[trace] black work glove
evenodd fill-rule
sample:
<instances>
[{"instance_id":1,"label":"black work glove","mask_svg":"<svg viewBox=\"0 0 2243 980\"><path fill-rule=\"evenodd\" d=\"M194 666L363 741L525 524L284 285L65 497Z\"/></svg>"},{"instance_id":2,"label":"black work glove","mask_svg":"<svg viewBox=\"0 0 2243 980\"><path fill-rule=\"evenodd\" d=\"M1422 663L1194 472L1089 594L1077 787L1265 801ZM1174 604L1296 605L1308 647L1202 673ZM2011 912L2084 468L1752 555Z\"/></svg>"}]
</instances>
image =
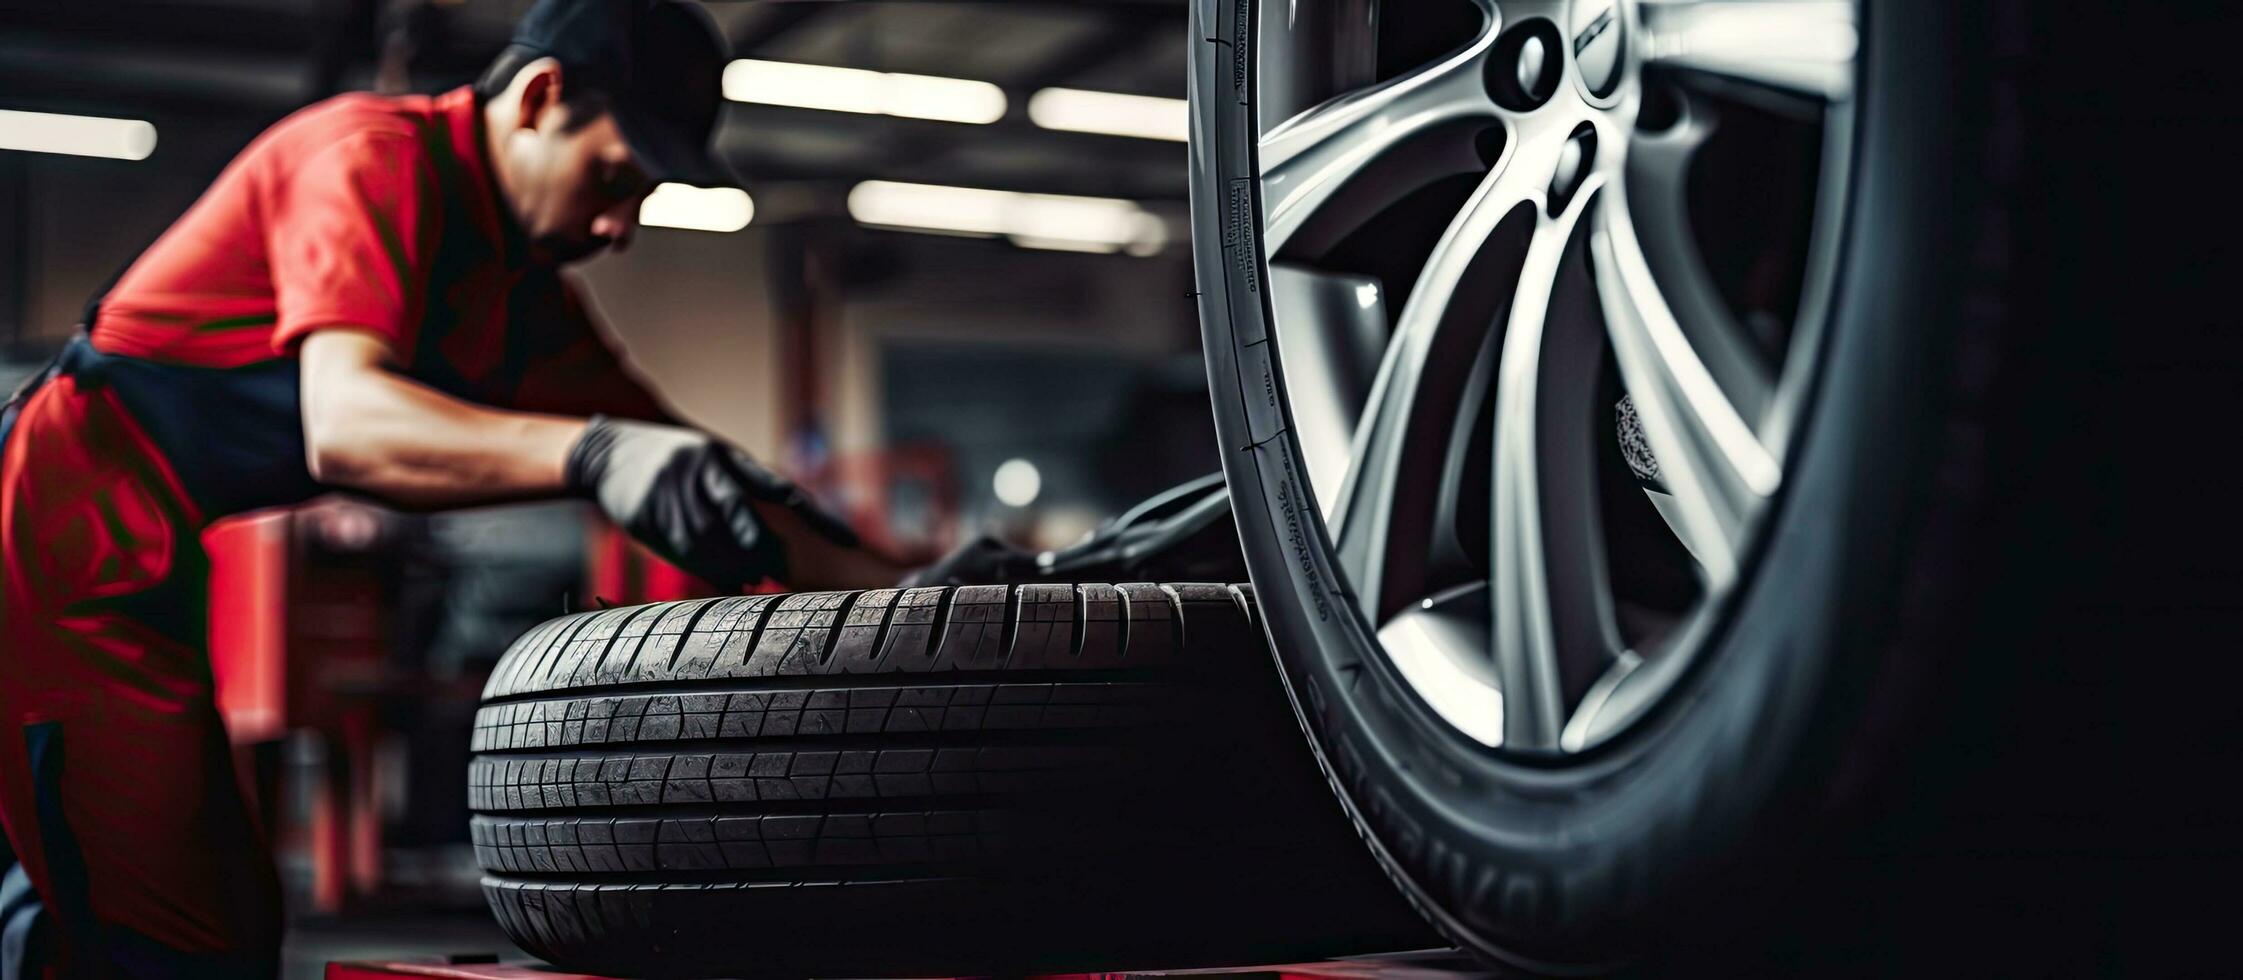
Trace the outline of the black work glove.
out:
<instances>
[{"instance_id":1,"label":"black work glove","mask_svg":"<svg viewBox=\"0 0 2243 980\"><path fill-rule=\"evenodd\" d=\"M847 525L820 509L799 488L762 467L743 451L697 430L594 416L568 456L565 473L570 490L596 501L615 523L665 559L720 587L733 588L765 578L786 579L787 557L784 546L756 514L752 502L783 506L799 514L813 530L840 544L855 546L859 541Z\"/></svg>"},{"instance_id":2,"label":"black work glove","mask_svg":"<svg viewBox=\"0 0 2243 980\"><path fill-rule=\"evenodd\" d=\"M932 564L913 573L900 584L904 587L944 586L987 584L1005 584L1033 578L1036 567L1035 556L1012 547L988 535L981 535Z\"/></svg>"}]
</instances>

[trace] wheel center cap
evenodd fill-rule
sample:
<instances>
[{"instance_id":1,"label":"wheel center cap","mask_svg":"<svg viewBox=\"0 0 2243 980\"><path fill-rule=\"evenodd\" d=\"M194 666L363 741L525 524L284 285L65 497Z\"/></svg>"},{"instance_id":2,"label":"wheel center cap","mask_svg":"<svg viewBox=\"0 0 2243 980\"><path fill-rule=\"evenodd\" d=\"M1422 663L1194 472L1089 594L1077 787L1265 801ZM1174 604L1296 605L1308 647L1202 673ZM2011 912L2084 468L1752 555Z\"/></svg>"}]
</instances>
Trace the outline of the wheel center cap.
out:
<instances>
[{"instance_id":1,"label":"wheel center cap","mask_svg":"<svg viewBox=\"0 0 2243 980\"><path fill-rule=\"evenodd\" d=\"M1623 21L1617 0L1581 0L1573 5L1568 41L1583 83L1593 97L1603 98L1611 94L1621 77Z\"/></svg>"}]
</instances>

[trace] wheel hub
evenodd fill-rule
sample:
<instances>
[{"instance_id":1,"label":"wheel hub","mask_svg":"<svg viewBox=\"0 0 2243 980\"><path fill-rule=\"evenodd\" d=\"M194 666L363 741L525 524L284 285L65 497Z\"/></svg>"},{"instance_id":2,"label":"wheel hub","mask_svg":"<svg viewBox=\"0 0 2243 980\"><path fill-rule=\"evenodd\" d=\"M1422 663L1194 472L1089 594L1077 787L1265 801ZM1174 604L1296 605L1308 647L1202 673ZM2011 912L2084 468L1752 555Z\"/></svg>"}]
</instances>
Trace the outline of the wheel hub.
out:
<instances>
[{"instance_id":1,"label":"wheel hub","mask_svg":"<svg viewBox=\"0 0 2243 980\"><path fill-rule=\"evenodd\" d=\"M1591 97L1601 99L1610 96L1622 77L1621 64L1625 49L1618 6L1611 0L1584 0L1573 5L1569 37L1581 84Z\"/></svg>"}]
</instances>

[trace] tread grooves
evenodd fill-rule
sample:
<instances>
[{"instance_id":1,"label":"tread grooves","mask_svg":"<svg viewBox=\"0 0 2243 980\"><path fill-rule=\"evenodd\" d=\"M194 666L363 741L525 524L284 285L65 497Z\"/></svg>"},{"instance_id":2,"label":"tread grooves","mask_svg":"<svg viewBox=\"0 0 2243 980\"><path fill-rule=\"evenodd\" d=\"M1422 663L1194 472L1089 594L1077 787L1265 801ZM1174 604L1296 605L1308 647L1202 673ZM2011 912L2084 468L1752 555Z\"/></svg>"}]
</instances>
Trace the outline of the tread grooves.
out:
<instances>
[{"instance_id":1,"label":"tread grooves","mask_svg":"<svg viewBox=\"0 0 2243 980\"><path fill-rule=\"evenodd\" d=\"M635 611L620 617L613 615L625 607L612 607L594 614L594 619L607 619L611 624L610 635L603 641L599 656L604 657L619 637L623 626L641 613ZM554 658L541 681L549 685L554 682L556 673L564 671L571 676L582 666L581 658L571 664L567 659L568 651L563 650L561 655Z\"/></svg>"},{"instance_id":2,"label":"tread grooves","mask_svg":"<svg viewBox=\"0 0 2243 980\"><path fill-rule=\"evenodd\" d=\"M478 755L513 759L531 755L588 757L628 751L646 754L669 751L691 754L720 754L744 752L819 751L948 748L1125 746L1142 740L1140 733L1151 726L1085 726L1026 729L969 729L906 733L842 733L777 737L739 736L708 738L664 738L582 744L578 746L534 746L517 749L484 749Z\"/></svg>"},{"instance_id":3,"label":"tread grooves","mask_svg":"<svg viewBox=\"0 0 2243 980\"><path fill-rule=\"evenodd\" d=\"M871 640L868 648L871 652L876 666L885 662L886 656L886 647L896 611L902 604L902 598L907 590L898 589L895 596L886 604L880 624ZM837 628L836 635L840 632Z\"/></svg>"},{"instance_id":4,"label":"tread grooves","mask_svg":"<svg viewBox=\"0 0 2243 980\"><path fill-rule=\"evenodd\" d=\"M640 650L646 650L646 640L655 638L655 626L662 626L662 618L675 607L675 603L654 603L648 606L648 610L660 610L655 615L655 619L646 624L646 632L639 632L639 644L630 649L630 663L623 671L638 671ZM600 657L598 666L592 667L592 677L599 677L603 671L608 671L608 657ZM624 621L624 628L630 628L630 623L637 621L637 617Z\"/></svg>"},{"instance_id":5,"label":"tread grooves","mask_svg":"<svg viewBox=\"0 0 2243 980\"><path fill-rule=\"evenodd\" d=\"M554 659L571 644L577 635L599 617L599 612L580 613L582 618L565 632L560 640L541 652L536 662L537 666L527 673L540 684L546 679L550 660Z\"/></svg>"},{"instance_id":6,"label":"tread grooves","mask_svg":"<svg viewBox=\"0 0 2243 980\"><path fill-rule=\"evenodd\" d=\"M564 649L578 631L582 630L593 617L595 613L580 613L575 621L564 628L555 631L555 635L549 636L543 648L538 650L534 656L526 658L512 671L508 687L518 689L527 685L534 685L546 659L554 655L556 650Z\"/></svg>"},{"instance_id":7,"label":"tread grooves","mask_svg":"<svg viewBox=\"0 0 2243 980\"><path fill-rule=\"evenodd\" d=\"M618 627L616 638L620 638L632 625L650 613L654 613L658 623L660 611L665 609L664 604L651 604L641 608L639 612L628 618ZM611 638L610 644L593 663L589 676L596 678L604 671L607 660L615 648L615 638ZM642 646L648 633L641 633L638 638L638 645ZM578 675L583 675L584 671L578 670ZM635 660L637 646L633 654Z\"/></svg>"},{"instance_id":8,"label":"tread grooves","mask_svg":"<svg viewBox=\"0 0 2243 980\"><path fill-rule=\"evenodd\" d=\"M511 772L502 763L530 766L570 761L629 759L647 753L639 747L644 743L594 744L577 747L550 747L499 752L491 751L478 752L477 757L505 755L504 759L476 759L491 765L503 776ZM741 739L757 743L752 753L784 754L825 753L851 750L838 748L821 736L786 736L767 739ZM936 733L911 733L875 747L879 751L911 752L949 747L952 740ZM1029 748L1064 749L1083 747L1066 740L1067 736L1091 734L1097 729L1055 729L1048 732L1062 737L1047 744L1030 741ZM695 755L725 755L724 750L690 752ZM1105 747L1092 740L1086 743L1091 747ZM803 774L790 771L784 779Z\"/></svg>"},{"instance_id":9,"label":"tread grooves","mask_svg":"<svg viewBox=\"0 0 2243 980\"><path fill-rule=\"evenodd\" d=\"M516 655L526 644L541 640L556 630L558 620L549 620L532 629L510 647L506 655L494 669L482 695L484 702L511 693L513 676L519 671L523 657Z\"/></svg>"},{"instance_id":10,"label":"tread grooves","mask_svg":"<svg viewBox=\"0 0 2243 980\"><path fill-rule=\"evenodd\" d=\"M1165 673L1158 667L1123 666L1096 668L1034 668L931 671L915 673L900 672L766 675L718 678L732 683L722 687L705 686L703 677L675 681L621 682L522 692L484 699L483 707L546 701L564 701L595 697L682 694L738 693L827 689L870 689L944 687L991 684L1098 684L1160 681Z\"/></svg>"},{"instance_id":11,"label":"tread grooves","mask_svg":"<svg viewBox=\"0 0 2243 980\"><path fill-rule=\"evenodd\" d=\"M1185 650L1186 633L1185 611L1182 596L1172 585L1162 584L1157 587L1167 598L1171 607L1173 624L1172 635L1173 649L1180 653Z\"/></svg>"},{"instance_id":12,"label":"tread grooves","mask_svg":"<svg viewBox=\"0 0 2243 980\"><path fill-rule=\"evenodd\" d=\"M511 870L502 872L485 871L484 883L551 886L590 889L608 886L685 886L697 889L708 885L729 885L756 882L777 882L790 884L934 882L978 878L971 863L961 863L930 865L889 865L873 868L844 865L820 865L764 869L729 869L710 871L675 870L612 872ZM586 876L597 876L595 881L585 882Z\"/></svg>"},{"instance_id":13,"label":"tread grooves","mask_svg":"<svg viewBox=\"0 0 2243 980\"><path fill-rule=\"evenodd\" d=\"M846 593L839 608L835 613L830 626L827 631L823 648L817 662L821 667L829 665L835 648L847 624L847 619L857 600L866 590L856 590Z\"/></svg>"},{"instance_id":14,"label":"tread grooves","mask_svg":"<svg viewBox=\"0 0 2243 980\"><path fill-rule=\"evenodd\" d=\"M566 678L573 676L582 665L584 658L580 656L572 662L569 658L569 652L564 650L561 656L555 658L540 681L550 686L556 679L556 674L562 674L561 683L566 683ZM615 619L609 610L602 610L596 617L609 618L611 623L609 635L602 643L598 656L604 658L620 635L622 626L640 613L634 612Z\"/></svg>"},{"instance_id":15,"label":"tread grooves","mask_svg":"<svg viewBox=\"0 0 2243 980\"><path fill-rule=\"evenodd\" d=\"M640 608L617 623L614 630L597 656L592 659L592 673L594 677L623 637L631 624L647 614L648 610L659 608L659 604ZM580 661L573 670L569 671L570 677L582 676L584 672L584 664Z\"/></svg>"},{"instance_id":16,"label":"tread grooves","mask_svg":"<svg viewBox=\"0 0 2243 980\"><path fill-rule=\"evenodd\" d=\"M1133 604L1128 593L1117 586L1115 588L1118 617L1118 655L1124 663L1129 662L1133 652L1131 646L1133 618L1132 608Z\"/></svg>"},{"instance_id":17,"label":"tread grooves","mask_svg":"<svg viewBox=\"0 0 2243 980\"><path fill-rule=\"evenodd\" d=\"M889 814L922 814L936 810L989 810L990 804L1013 800L1017 794L916 794L912 796L806 796L795 801L694 801L690 803L620 803L526 807L509 807L505 810L476 810L472 816L479 821L573 821L634 821L638 819L676 819L680 821L698 821L714 816L885 816Z\"/></svg>"},{"instance_id":18,"label":"tread grooves","mask_svg":"<svg viewBox=\"0 0 2243 980\"><path fill-rule=\"evenodd\" d=\"M689 640L694 636L699 623L708 612L723 601L722 597L702 600L702 605L696 610L679 635L680 641L673 650L664 672L674 674L678 658L686 648ZM636 669L635 656L632 669Z\"/></svg>"},{"instance_id":19,"label":"tread grooves","mask_svg":"<svg viewBox=\"0 0 2243 980\"><path fill-rule=\"evenodd\" d=\"M1083 657L1090 624L1088 614L1087 597L1081 584L1071 585L1074 608L1074 628L1071 640L1071 663L1080 664Z\"/></svg>"},{"instance_id":20,"label":"tread grooves","mask_svg":"<svg viewBox=\"0 0 2243 980\"><path fill-rule=\"evenodd\" d=\"M943 650L947 642L947 629L951 606L956 594L955 587L942 587L942 593L937 602L935 616L929 632L929 644L927 652L930 662L940 662Z\"/></svg>"},{"instance_id":21,"label":"tread grooves","mask_svg":"<svg viewBox=\"0 0 2243 980\"><path fill-rule=\"evenodd\" d=\"M1025 598L1024 590L1020 585L1008 586L1008 598L1004 605L1004 615L1000 630L1000 648L1003 658L1003 664L1009 668L1012 664L1015 653L1015 645L1019 623L1022 617Z\"/></svg>"},{"instance_id":22,"label":"tread grooves","mask_svg":"<svg viewBox=\"0 0 2243 980\"><path fill-rule=\"evenodd\" d=\"M772 595L757 608L755 621L752 626L747 627L747 639L743 649L742 666L753 661L762 642L764 633L773 614L781 604L784 596ZM702 679L709 679L708 671L713 671L723 657L719 656L711 659Z\"/></svg>"}]
</instances>

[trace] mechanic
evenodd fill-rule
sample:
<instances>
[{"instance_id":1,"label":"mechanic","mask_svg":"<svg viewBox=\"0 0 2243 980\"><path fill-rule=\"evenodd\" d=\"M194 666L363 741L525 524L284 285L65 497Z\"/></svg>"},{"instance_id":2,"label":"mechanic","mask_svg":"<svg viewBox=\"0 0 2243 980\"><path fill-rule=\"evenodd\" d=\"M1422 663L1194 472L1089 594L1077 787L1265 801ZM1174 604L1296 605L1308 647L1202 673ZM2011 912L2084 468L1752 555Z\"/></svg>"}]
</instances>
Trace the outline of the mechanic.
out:
<instances>
[{"instance_id":1,"label":"mechanic","mask_svg":"<svg viewBox=\"0 0 2243 980\"><path fill-rule=\"evenodd\" d=\"M281 929L276 869L236 786L205 647L206 563L197 534L217 518L342 489L415 510L579 494L659 553L722 587L774 578L805 588L888 585L903 573L737 448L676 421L608 346L561 266L628 243L642 198L659 182L728 186L734 178L709 152L726 52L705 12L676 0L540 0L480 83L435 97L346 94L298 111L250 143L193 206L89 305L79 337L0 414L0 645L0 806L8 842L47 911L48 976L261 976L276 972Z\"/></svg>"}]
</instances>

